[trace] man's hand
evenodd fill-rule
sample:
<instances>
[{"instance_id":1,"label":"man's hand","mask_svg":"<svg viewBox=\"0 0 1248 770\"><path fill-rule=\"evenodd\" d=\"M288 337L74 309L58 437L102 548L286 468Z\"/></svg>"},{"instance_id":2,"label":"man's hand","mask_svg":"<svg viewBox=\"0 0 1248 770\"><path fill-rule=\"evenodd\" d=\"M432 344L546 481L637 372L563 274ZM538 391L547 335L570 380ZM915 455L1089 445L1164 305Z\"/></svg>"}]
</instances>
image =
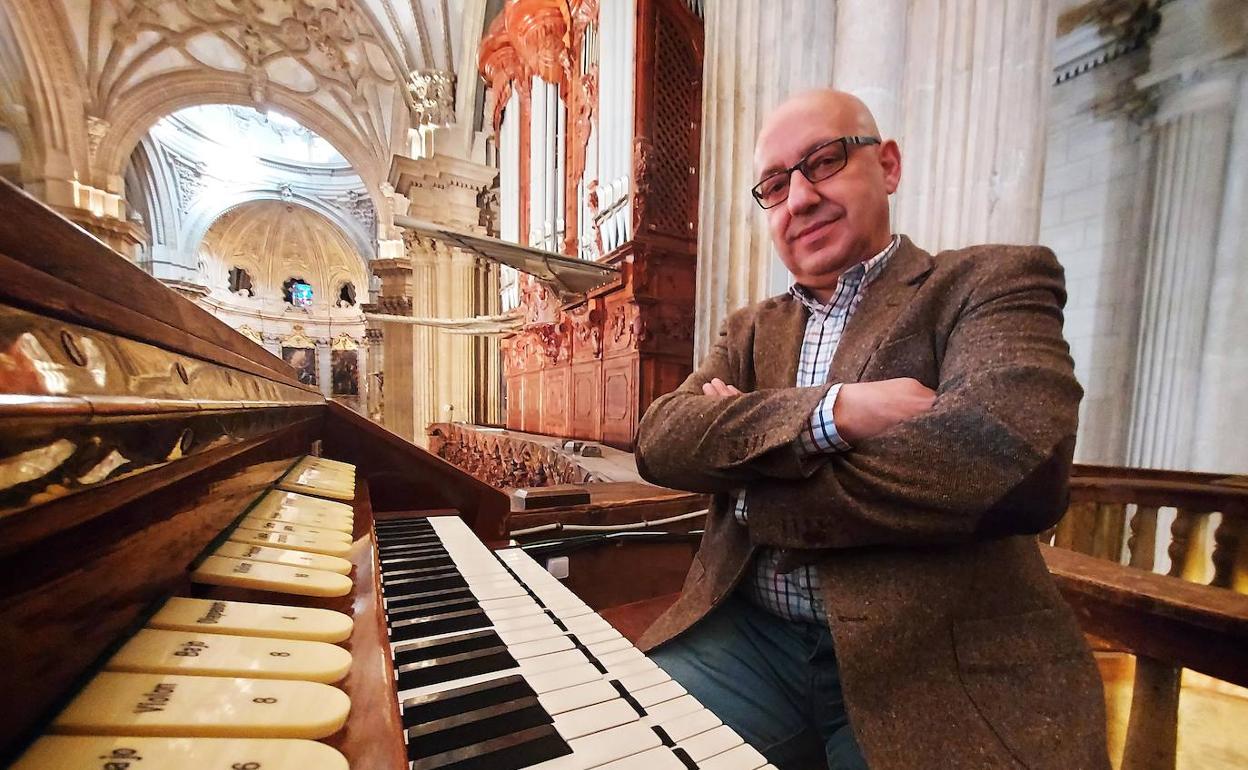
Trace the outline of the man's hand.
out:
<instances>
[{"instance_id":1,"label":"man's hand","mask_svg":"<svg viewBox=\"0 0 1248 770\"><path fill-rule=\"evenodd\" d=\"M742 392L734 386L726 384L719 378L713 378L712 380L703 384L702 388L704 395L720 398L735 395L742 395Z\"/></svg>"},{"instance_id":2,"label":"man's hand","mask_svg":"<svg viewBox=\"0 0 1248 770\"><path fill-rule=\"evenodd\" d=\"M906 420L916 416L930 408L935 400L935 392L912 378L897 378L877 382L849 383L842 385L834 405L833 416L838 434L850 444L879 434ZM703 388L705 393L711 383L707 383Z\"/></svg>"}]
</instances>

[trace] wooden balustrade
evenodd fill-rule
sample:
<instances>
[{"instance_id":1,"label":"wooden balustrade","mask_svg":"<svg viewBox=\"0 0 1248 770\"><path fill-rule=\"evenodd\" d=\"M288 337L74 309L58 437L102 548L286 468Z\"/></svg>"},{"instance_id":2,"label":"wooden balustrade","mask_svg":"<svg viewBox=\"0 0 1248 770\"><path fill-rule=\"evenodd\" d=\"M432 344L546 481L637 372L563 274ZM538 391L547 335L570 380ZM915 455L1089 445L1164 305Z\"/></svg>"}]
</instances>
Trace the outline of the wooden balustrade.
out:
<instances>
[{"instance_id":1,"label":"wooden balustrade","mask_svg":"<svg viewBox=\"0 0 1248 770\"><path fill-rule=\"evenodd\" d=\"M1248 595L1248 548L1248 477L1215 474L1077 465L1071 480L1071 502L1065 519L1053 530L1040 537L1057 548L1046 550L1046 559L1063 590L1080 615L1084 630L1099 642L1098 648L1135 654L1131 706L1121 758L1122 770L1175 770L1182 672L1186 668L1241 686L1248 686ZM1164 546L1170 564L1164 575L1156 574L1159 546ZM1125 570L1103 562L1115 562L1137 569ZM1169 519L1169 529L1158 526Z\"/></svg>"},{"instance_id":2,"label":"wooden balustrade","mask_svg":"<svg viewBox=\"0 0 1248 770\"><path fill-rule=\"evenodd\" d=\"M429 426L429 451L497 489L591 483L601 480L596 474L576 461L573 457L553 446L541 443L507 431L489 430L453 423L436 423Z\"/></svg>"}]
</instances>

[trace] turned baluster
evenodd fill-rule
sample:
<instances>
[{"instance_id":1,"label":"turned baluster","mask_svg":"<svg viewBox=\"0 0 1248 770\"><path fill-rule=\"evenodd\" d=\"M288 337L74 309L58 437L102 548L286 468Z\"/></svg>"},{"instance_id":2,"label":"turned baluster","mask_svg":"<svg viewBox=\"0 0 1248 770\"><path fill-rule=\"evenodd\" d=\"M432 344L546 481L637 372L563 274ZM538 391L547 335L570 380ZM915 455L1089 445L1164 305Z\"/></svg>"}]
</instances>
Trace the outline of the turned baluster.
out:
<instances>
[{"instance_id":1,"label":"turned baluster","mask_svg":"<svg viewBox=\"0 0 1248 770\"><path fill-rule=\"evenodd\" d=\"M1132 700L1121 770L1175 770L1176 760L1178 711L1182 674L1182 668L1142 656L1137 656ZM1169 576L1182 577L1195 569L1197 543L1199 539L1201 516L1178 509L1171 531L1171 540L1168 551L1171 561Z\"/></svg>"},{"instance_id":2,"label":"turned baluster","mask_svg":"<svg viewBox=\"0 0 1248 770\"><path fill-rule=\"evenodd\" d=\"M1094 536L1098 506L1097 502L1078 502L1070 505L1065 515L1057 527L1054 537L1054 546L1087 554L1092 553Z\"/></svg>"},{"instance_id":3,"label":"turned baluster","mask_svg":"<svg viewBox=\"0 0 1248 770\"><path fill-rule=\"evenodd\" d=\"M1091 529L1091 541L1089 555L1116 562L1120 562L1124 543L1124 534L1126 519L1126 505L1122 503L1099 503L1096 507Z\"/></svg>"},{"instance_id":4,"label":"turned baluster","mask_svg":"<svg viewBox=\"0 0 1248 770\"><path fill-rule=\"evenodd\" d=\"M1228 507L1222 512L1222 521L1214 533L1215 546L1213 554L1214 574L1211 585L1232 590L1241 593L1248 593L1248 509L1242 506Z\"/></svg>"},{"instance_id":5,"label":"turned baluster","mask_svg":"<svg viewBox=\"0 0 1248 770\"><path fill-rule=\"evenodd\" d=\"M1130 523L1130 535L1127 545L1129 561L1129 566L1150 571L1154 568L1157 537L1158 506L1138 506L1135 514Z\"/></svg>"}]
</instances>

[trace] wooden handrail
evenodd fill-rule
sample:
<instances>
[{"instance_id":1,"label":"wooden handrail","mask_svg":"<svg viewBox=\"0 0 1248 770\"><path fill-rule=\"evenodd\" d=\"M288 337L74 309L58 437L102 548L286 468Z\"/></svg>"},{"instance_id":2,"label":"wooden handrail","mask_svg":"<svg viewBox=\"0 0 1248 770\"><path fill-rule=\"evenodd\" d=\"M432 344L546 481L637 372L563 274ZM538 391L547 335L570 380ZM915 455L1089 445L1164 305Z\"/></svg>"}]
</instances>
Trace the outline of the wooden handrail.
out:
<instances>
[{"instance_id":1,"label":"wooden handrail","mask_svg":"<svg viewBox=\"0 0 1248 770\"><path fill-rule=\"evenodd\" d=\"M1116 648L1203 673L1244 687L1248 683L1248 596L1133 568L1064 549L1042 546L1043 557L1067 600L1074 607L1084 631L1108 642Z\"/></svg>"},{"instance_id":2,"label":"wooden handrail","mask_svg":"<svg viewBox=\"0 0 1248 770\"><path fill-rule=\"evenodd\" d=\"M1239 515L1248 510L1248 488L1226 484L1183 481L1164 478L1081 476L1070 478L1071 503L1087 502L1177 507L1192 513L1220 512Z\"/></svg>"}]
</instances>

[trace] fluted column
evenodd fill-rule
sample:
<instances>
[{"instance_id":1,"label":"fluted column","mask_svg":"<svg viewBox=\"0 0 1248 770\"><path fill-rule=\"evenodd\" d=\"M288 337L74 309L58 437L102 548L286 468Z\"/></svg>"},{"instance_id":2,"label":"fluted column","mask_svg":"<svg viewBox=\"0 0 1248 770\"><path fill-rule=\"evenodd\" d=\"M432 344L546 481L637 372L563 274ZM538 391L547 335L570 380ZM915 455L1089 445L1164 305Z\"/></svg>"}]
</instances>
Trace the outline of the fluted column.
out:
<instances>
[{"instance_id":1,"label":"fluted column","mask_svg":"<svg viewBox=\"0 0 1248 770\"><path fill-rule=\"evenodd\" d=\"M415 326L412 331L411 392L407 397L413 405L414 441L423 445L428 424L449 419L468 421L475 419L475 390L480 374L471 336L450 334L427 326ZM492 183L498 171L491 167L466 160L437 155L421 159L397 158L391 175L395 188L410 200L409 213L416 218L443 224L462 231L482 232L478 195ZM413 268L412 286L413 316L432 318L467 318L483 313L476 300L476 264L473 256L404 230L404 238ZM386 384L386 401L399 396Z\"/></svg>"},{"instance_id":2,"label":"fluted column","mask_svg":"<svg viewBox=\"0 0 1248 770\"><path fill-rule=\"evenodd\" d=\"M1248 467L1248 444L1242 438L1248 434L1248 409L1243 408L1244 383L1248 382L1248 346L1244 343L1248 329L1248 73L1240 69L1227 168L1229 173L1226 180L1205 335L1206 346L1203 354L1195 435L1193 465L1196 469L1219 472L1241 472Z\"/></svg>"},{"instance_id":3,"label":"fluted column","mask_svg":"<svg viewBox=\"0 0 1248 770\"><path fill-rule=\"evenodd\" d=\"M906 58L899 53L906 51L907 18L910 0L838 0L836 4L836 29L853 33L838 35L834 49L833 84L835 88L853 93L865 102L873 112L882 136L897 138L901 129L901 121Z\"/></svg>"},{"instance_id":4,"label":"fluted column","mask_svg":"<svg viewBox=\"0 0 1248 770\"><path fill-rule=\"evenodd\" d=\"M425 431L428 425L439 420L439 386L442 372L453 363L447 358L439 356L437 330L427 326L413 326L412 391L411 401L414 418L413 442L424 446L427 438ZM437 268L438 259L435 245L424 238L404 238L408 243L413 266L413 315L417 317L434 317L438 315L437 297L438 293Z\"/></svg>"},{"instance_id":5,"label":"fluted column","mask_svg":"<svg viewBox=\"0 0 1248 770\"><path fill-rule=\"evenodd\" d=\"M832 84L836 4L827 0L793 0L784 4L783 12L755 0L717 0L706 5L698 256L695 360L701 360L722 321L733 310L772 294L773 252L763 215L748 192L754 183L753 146L765 115L791 92Z\"/></svg>"},{"instance_id":6,"label":"fluted column","mask_svg":"<svg viewBox=\"0 0 1248 770\"><path fill-rule=\"evenodd\" d=\"M1192 447L1202 378L1201 366L1214 270L1236 83L1230 78L1218 78L1181 90L1161 105L1155 121L1156 155L1150 228L1145 259L1145 279L1140 319L1127 463L1133 466L1179 469L1194 468ZM1224 419L1234 419L1233 412L1243 408L1235 400L1221 405L1232 412L1208 417L1217 422L1216 433L1226 431L1227 441L1243 438L1228 431ZM1242 383L1227 382L1224 387L1242 390ZM1225 247L1243 250L1242 242ZM1244 225L1227 222L1227 230ZM1231 265L1229 270L1242 271L1243 267Z\"/></svg>"},{"instance_id":7,"label":"fluted column","mask_svg":"<svg viewBox=\"0 0 1248 770\"><path fill-rule=\"evenodd\" d=\"M903 162L903 177L894 203L896 228L930 251L987 242L1034 243L1038 237L1045 143L1047 96L1051 78L1050 55L1055 27L1050 0L912 0L907 35L903 116L900 138Z\"/></svg>"}]
</instances>

